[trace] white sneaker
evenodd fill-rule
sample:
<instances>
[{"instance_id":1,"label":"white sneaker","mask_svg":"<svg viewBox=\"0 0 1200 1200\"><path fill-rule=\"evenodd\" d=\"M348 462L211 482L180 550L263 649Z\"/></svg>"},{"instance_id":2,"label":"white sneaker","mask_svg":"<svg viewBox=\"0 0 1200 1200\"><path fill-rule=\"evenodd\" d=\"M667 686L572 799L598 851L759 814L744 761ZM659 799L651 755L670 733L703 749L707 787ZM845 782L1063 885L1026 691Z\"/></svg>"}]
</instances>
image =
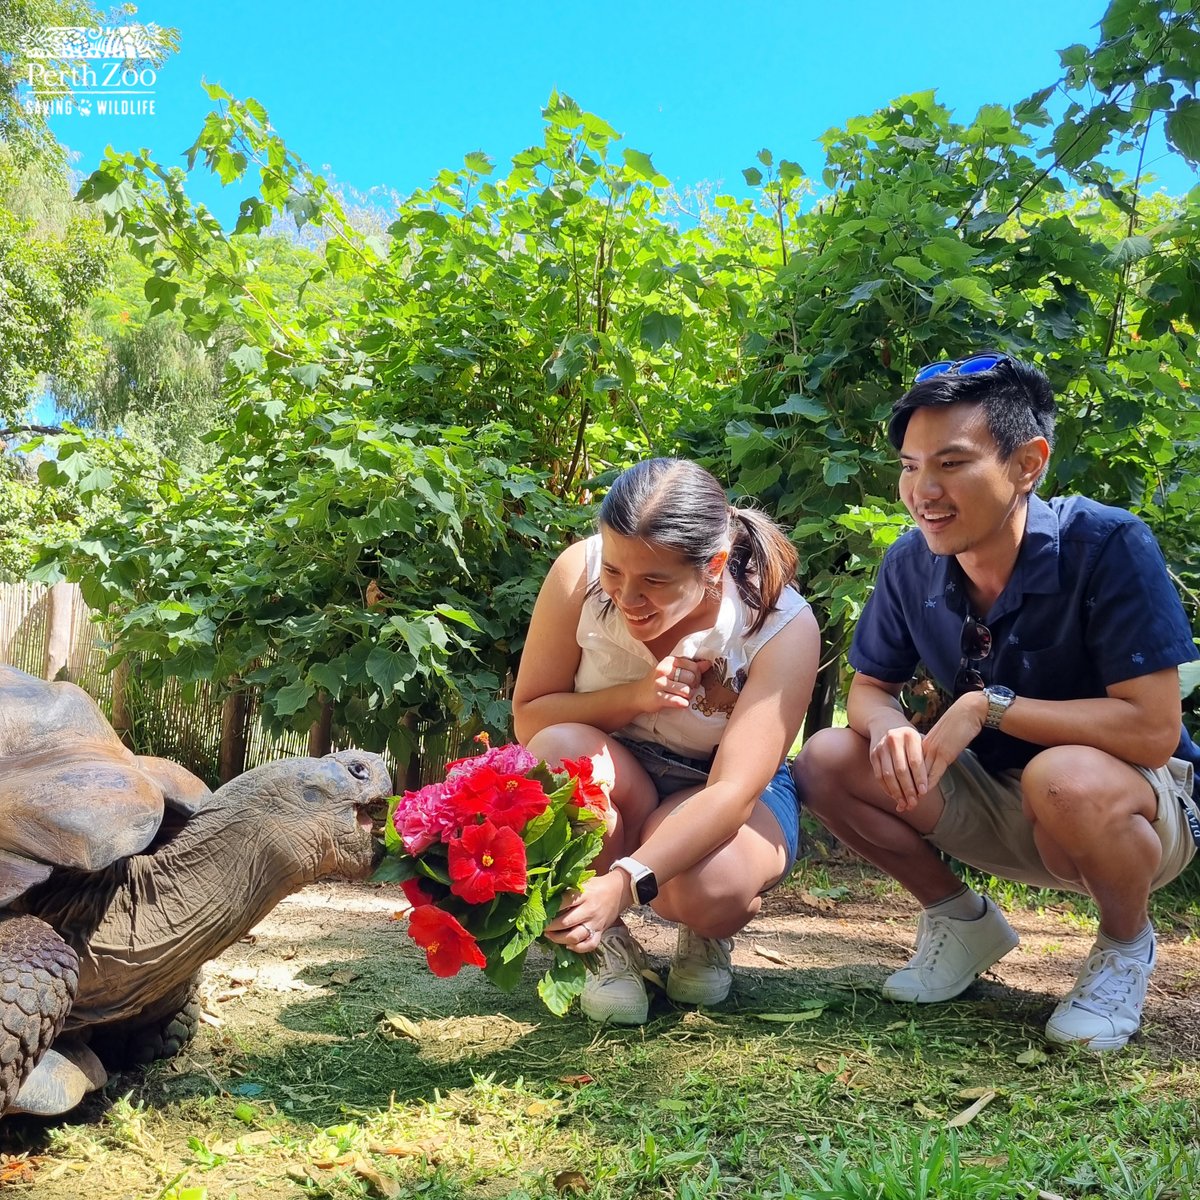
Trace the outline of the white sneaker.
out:
<instances>
[{"instance_id":1,"label":"white sneaker","mask_svg":"<svg viewBox=\"0 0 1200 1200\"><path fill-rule=\"evenodd\" d=\"M606 929L594 954L594 965L590 966L581 997L581 1011L592 1021L634 1025L645 1023L648 1015L648 997L641 972L646 965L643 951L623 924L617 924Z\"/></svg>"},{"instance_id":2,"label":"white sneaker","mask_svg":"<svg viewBox=\"0 0 1200 1200\"><path fill-rule=\"evenodd\" d=\"M1046 1039L1056 1043L1080 1043L1092 1050L1102 1051L1121 1048L1139 1028L1150 974L1156 962L1156 947L1149 963L1124 956L1117 950L1094 945L1072 990L1056 1008L1046 1026Z\"/></svg>"},{"instance_id":3,"label":"white sneaker","mask_svg":"<svg viewBox=\"0 0 1200 1200\"><path fill-rule=\"evenodd\" d=\"M890 1000L919 1003L933 1003L951 999L966 989L976 977L1018 945L1019 937L993 902L986 897L984 914L975 920L964 920L922 912L918 926L916 951L908 963L885 980L881 988L882 994Z\"/></svg>"},{"instance_id":4,"label":"white sneaker","mask_svg":"<svg viewBox=\"0 0 1200 1200\"><path fill-rule=\"evenodd\" d=\"M666 988L668 997L677 1002L700 1005L714 1005L726 1000L732 986L731 952L734 941L730 938L704 938L685 926L680 926L678 934L677 948L670 967Z\"/></svg>"}]
</instances>

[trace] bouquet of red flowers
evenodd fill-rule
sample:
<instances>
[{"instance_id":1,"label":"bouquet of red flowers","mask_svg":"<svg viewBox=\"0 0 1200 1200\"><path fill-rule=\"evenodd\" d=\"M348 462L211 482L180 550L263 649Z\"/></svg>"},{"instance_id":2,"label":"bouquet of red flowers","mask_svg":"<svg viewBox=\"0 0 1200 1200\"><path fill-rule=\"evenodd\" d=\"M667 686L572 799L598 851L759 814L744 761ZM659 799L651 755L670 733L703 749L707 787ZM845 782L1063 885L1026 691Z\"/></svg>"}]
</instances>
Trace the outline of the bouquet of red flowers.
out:
<instances>
[{"instance_id":1,"label":"bouquet of red flowers","mask_svg":"<svg viewBox=\"0 0 1200 1200\"><path fill-rule=\"evenodd\" d=\"M589 865L601 850L609 809L608 792L611 782L593 778L593 760L565 761L560 769L551 769L518 744L496 747L449 764L445 780L393 799L385 827L386 860L374 878L400 882L411 905L408 933L426 952L430 970L442 977L454 976L465 963L479 967L505 992L517 986L529 947L538 940L553 951L554 962L537 987L549 1010L562 1016L583 986L586 969L583 957L541 936L567 894L593 875Z\"/></svg>"}]
</instances>

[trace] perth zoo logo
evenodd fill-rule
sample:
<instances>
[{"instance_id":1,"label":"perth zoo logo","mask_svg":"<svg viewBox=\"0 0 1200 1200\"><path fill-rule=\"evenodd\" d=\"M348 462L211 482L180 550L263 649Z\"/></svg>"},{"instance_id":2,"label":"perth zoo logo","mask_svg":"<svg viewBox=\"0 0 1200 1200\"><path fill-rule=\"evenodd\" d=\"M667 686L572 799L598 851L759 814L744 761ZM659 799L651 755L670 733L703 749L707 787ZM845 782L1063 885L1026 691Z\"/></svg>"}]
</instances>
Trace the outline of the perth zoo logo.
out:
<instances>
[{"instance_id":1,"label":"perth zoo logo","mask_svg":"<svg viewBox=\"0 0 1200 1200\"><path fill-rule=\"evenodd\" d=\"M107 118L155 116L155 89L158 79L154 59L162 44L161 31L155 24L93 27L47 27L29 39L23 48L23 103L27 111L45 117L70 115Z\"/></svg>"}]
</instances>

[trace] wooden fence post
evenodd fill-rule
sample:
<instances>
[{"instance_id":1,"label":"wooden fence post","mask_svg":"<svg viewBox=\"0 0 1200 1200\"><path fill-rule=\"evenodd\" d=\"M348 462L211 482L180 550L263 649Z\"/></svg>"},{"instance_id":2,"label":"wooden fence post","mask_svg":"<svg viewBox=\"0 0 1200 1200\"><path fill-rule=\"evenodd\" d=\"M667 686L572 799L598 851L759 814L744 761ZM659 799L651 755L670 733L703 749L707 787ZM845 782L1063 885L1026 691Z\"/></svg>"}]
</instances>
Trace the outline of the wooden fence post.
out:
<instances>
[{"instance_id":1,"label":"wooden fence post","mask_svg":"<svg viewBox=\"0 0 1200 1200\"><path fill-rule=\"evenodd\" d=\"M247 742L247 693L241 689L230 693L223 702L221 717L221 737L218 762L218 783L225 784L245 771Z\"/></svg>"},{"instance_id":2,"label":"wooden fence post","mask_svg":"<svg viewBox=\"0 0 1200 1200\"><path fill-rule=\"evenodd\" d=\"M421 774L420 735L418 731L416 717L413 712L407 712L402 719L402 723L411 733L411 749L405 759L397 758L395 770L393 774L393 786L397 794L407 790L418 790L421 785Z\"/></svg>"},{"instance_id":3,"label":"wooden fence post","mask_svg":"<svg viewBox=\"0 0 1200 1200\"><path fill-rule=\"evenodd\" d=\"M68 582L60 581L50 588L47 597L46 641L42 677L47 680L55 680L68 664L73 630L73 588Z\"/></svg>"}]
</instances>

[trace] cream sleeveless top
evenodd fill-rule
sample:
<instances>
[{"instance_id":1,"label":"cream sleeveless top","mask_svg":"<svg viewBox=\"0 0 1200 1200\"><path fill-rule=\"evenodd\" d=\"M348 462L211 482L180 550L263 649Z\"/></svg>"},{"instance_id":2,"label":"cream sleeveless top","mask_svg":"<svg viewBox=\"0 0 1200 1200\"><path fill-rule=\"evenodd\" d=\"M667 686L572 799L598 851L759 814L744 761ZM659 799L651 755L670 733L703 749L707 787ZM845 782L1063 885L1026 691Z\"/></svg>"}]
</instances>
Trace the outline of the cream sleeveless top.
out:
<instances>
[{"instance_id":1,"label":"cream sleeveless top","mask_svg":"<svg viewBox=\"0 0 1200 1200\"><path fill-rule=\"evenodd\" d=\"M711 662L687 709L668 709L640 715L616 733L636 740L651 742L691 758L709 759L720 741L757 651L809 604L794 588L785 588L762 627L750 637L744 632L755 615L742 601L735 582L727 569L722 580L722 602L713 627L684 635L670 653ZM659 660L640 642L632 636L615 608L605 612L602 591L587 595L576 630L581 653L573 690L581 693L642 679ZM590 589L598 582L601 562L601 537L596 535L588 539L586 550L587 581Z\"/></svg>"}]
</instances>

